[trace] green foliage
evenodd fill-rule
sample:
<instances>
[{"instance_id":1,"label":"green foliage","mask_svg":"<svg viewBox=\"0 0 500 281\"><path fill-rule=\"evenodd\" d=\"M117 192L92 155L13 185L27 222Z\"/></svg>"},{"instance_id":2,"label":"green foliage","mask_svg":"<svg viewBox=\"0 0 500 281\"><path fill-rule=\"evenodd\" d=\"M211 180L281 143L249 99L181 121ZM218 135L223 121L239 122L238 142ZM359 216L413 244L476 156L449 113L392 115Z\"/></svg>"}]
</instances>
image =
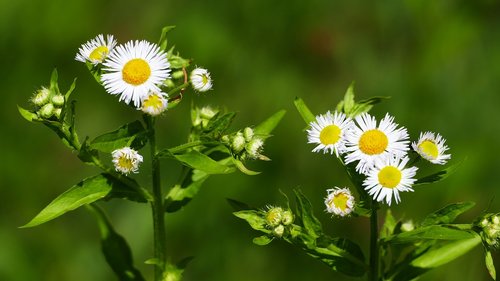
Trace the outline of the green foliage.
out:
<instances>
[{"instance_id":1,"label":"green foliage","mask_svg":"<svg viewBox=\"0 0 500 281\"><path fill-rule=\"evenodd\" d=\"M143 147L147 142L147 132L146 130L140 121L136 120L136 121L126 124L115 130L111 132L106 133L97 137L90 143L90 147L94 149L98 150L102 152L110 153L117 149L125 147L131 147L137 150Z\"/></svg>"},{"instance_id":2,"label":"green foliage","mask_svg":"<svg viewBox=\"0 0 500 281\"><path fill-rule=\"evenodd\" d=\"M417 181L413 184L415 185L428 184L438 182L446 178L450 175L454 173L463 162L465 160L463 160L450 166L442 170L427 176L422 177L417 179Z\"/></svg>"},{"instance_id":3,"label":"green foliage","mask_svg":"<svg viewBox=\"0 0 500 281\"><path fill-rule=\"evenodd\" d=\"M487 269L489 273L493 280L496 280L496 271L493 260L491 251L490 250L486 250L485 253L485 261Z\"/></svg>"},{"instance_id":4,"label":"green foliage","mask_svg":"<svg viewBox=\"0 0 500 281\"><path fill-rule=\"evenodd\" d=\"M294 101L294 103L299 113L307 125L308 124L316 119L314 115L307 106L304 101L300 98L296 97Z\"/></svg>"},{"instance_id":5,"label":"green foliage","mask_svg":"<svg viewBox=\"0 0 500 281\"><path fill-rule=\"evenodd\" d=\"M440 209L435 212L430 214L422 221L421 226L426 226L440 224L447 224L451 223L455 220L457 216L465 212L474 206L476 204L473 202L464 202L460 203L453 203L446 206Z\"/></svg>"},{"instance_id":6,"label":"green foliage","mask_svg":"<svg viewBox=\"0 0 500 281\"><path fill-rule=\"evenodd\" d=\"M354 81L348 88L344 96L344 99L337 104L336 109L339 112L343 112L349 117L354 117L363 113L368 112L372 109L373 105L379 103L385 99L387 99L390 97L374 97L364 100L355 103Z\"/></svg>"}]
</instances>

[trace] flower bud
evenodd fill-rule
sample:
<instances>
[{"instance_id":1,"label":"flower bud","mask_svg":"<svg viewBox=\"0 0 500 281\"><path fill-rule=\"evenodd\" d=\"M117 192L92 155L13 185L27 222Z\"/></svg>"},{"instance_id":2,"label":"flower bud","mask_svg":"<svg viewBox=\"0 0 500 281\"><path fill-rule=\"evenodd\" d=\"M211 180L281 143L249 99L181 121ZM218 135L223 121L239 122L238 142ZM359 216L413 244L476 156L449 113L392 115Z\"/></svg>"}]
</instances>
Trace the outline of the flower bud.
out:
<instances>
[{"instance_id":1,"label":"flower bud","mask_svg":"<svg viewBox=\"0 0 500 281\"><path fill-rule=\"evenodd\" d=\"M233 138L231 146L234 153L236 153L236 154L242 151L245 147L245 139L241 133L242 132L238 132Z\"/></svg>"},{"instance_id":2,"label":"flower bud","mask_svg":"<svg viewBox=\"0 0 500 281\"><path fill-rule=\"evenodd\" d=\"M274 227L280 225L280 224L282 220L283 209L280 207L270 207L265 216L266 221L269 226Z\"/></svg>"},{"instance_id":3,"label":"flower bud","mask_svg":"<svg viewBox=\"0 0 500 281\"><path fill-rule=\"evenodd\" d=\"M292 224L294 219L293 214L290 210L287 210L282 213L282 217L281 221L283 224L284 225L288 225Z\"/></svg>"},{"instance_id":4,"label":"flower bud","mask_svg":"<svg viewBox=\"0 0 500 281\"><path fill-rule=\"evenodd\" d=\"M251 141L246 144L245 148L250 158L254 159L258 158L262 149L264 143L262 139L258 138L253 138Z\"/></svg>"},{"instance_id":5,"label":"flower bud","mask_svg":"<svg viewBox=\"0 0 500 281\"><path fill-rule=\"evenodd\" d=\"M42 117L47 119L53 116L54 112L54 108L53 104L49 103L47 104L45 104L39 111L39 115Z\"/></svg>"},{"instance_id":6,"label":"flower bud","mask_svg":"<svg viewBox=\"0 0 500 281\"><path fill-rule=\"evenodd\" d=\"M281 225L279 225L273 229L273 234L277 237L282 237L284 233L285 229L283 225L279 224Z\"/></svg>"},{"instance_id":7,"label":"flower bud","mask_svg":"<svg viewBox=\"0 0 500 281\"><path fill-rule=\"evenodd\" d=\"M249 127L246 127L243 132L243 136L244 136L246 141L249 142L250 142L254 135L253 129Z\"/></svg>"},{"instance_id":8,"label":"flower bud","mask_svg":"<svg viewBox=\"0 0 500 281\"><path fill-rule=\"evenodd\" d=\"M50 92L47 88L43 87L39 90L38 90L32 98L31 101L35 106L42 106L45 104L49 101L50 93Z\"/></svg>"},{"instance_id":9,"label":"flower bud","mask_svg":"<svg viewBox=\"0 0 500 281\"><path fill-rule=\"evenodd\" d=\"M62 112L62 108L55 108L53 112L54 116L58 119L60 119Z\"/></svg>"},{"instance_id":10,"label":"flower bud","mask_svg":"<svg viewBox=\"0 0 500 281\"><path fill-rule=\"evenodd\" d=\"M407 232L411 231L415 229L415 227L412 220L409 220L402 223L401 227L401 231L406 232Z\"/></svg>"},{"instance_id":11,"label":"flower bud","mask_svg":"<svg viewBox=\"0 0 500 281\"><path fill-rule=\"evenodd\" d=\"M52 97L51 101L54 106L58 107L62 107L64 104L65 100L63 95L56 95Z\"/></svg>"},{"instance_id":12,"label":"flower bud","mask_svg":"<svg viewBox=\"0 0 500 281\"><path fill-rule=\"evenodd\" d=\"M229 144L230 140L228 135L223 135L221 138L221 142L225 144Z\"/></svg>"}]
</instances>

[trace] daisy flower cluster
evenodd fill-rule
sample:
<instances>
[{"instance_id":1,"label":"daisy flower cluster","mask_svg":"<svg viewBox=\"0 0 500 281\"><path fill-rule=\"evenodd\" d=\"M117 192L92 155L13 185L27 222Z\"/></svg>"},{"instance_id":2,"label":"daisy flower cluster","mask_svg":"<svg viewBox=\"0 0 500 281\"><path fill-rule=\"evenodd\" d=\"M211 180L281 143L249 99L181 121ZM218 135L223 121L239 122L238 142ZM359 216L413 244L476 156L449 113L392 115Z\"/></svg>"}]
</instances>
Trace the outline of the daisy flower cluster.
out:
<instances>
[{"instance_id":1,"label":"daisy flower cluster","mask_svg":"<svg viewBox=\"0 0 500 281\"><path fill-rule=\"evenodd\" d=\"M308 143L315 144L312 152L322 152L336 155L344 165L354 166L355 171L363 178L362 185L365 192L378 202L385 201L389 206L394 200L397 204L401 201L400 192L413 191L412 186L416 180L415 176L418 168L408 165L409 161L410 142L407 129L397 124L392 116L387 114L379 121L373 116L365 112L356 116L352 119L342 112L329 112L316 116L314 121L310 123L307 132ZM442 136L431 132L420 133L419 139L411 144L411 149L417 153L419 157L435 164L444 165L451 156L445 153L448 149ZM354 198L348 188L327 189L328 193L325 202L327 212L341 216L346 216L354 210Z\"/></svg>"},{"instance_id":2,"label":"daisy flower cluster","mask_svg":"<svg viewBox=\"0 0 500 281\"><path fill-rule=\"evenodd\" d=\"M91 68L97 68L99 72L99 80L109 94L118 96L119 100L132 105L147 114L154 116L160 115L167 109L169 95L164 91L168 84L167 80L172 78L172 68L168 58L168 54L157 45L144 40L134 40L118 46L113 35L100 35L82 45L75 57L76 60L89 64ZM190 80L194 89L199 92L205 92L212 88L212 82L209 71L202 68L197 68L192 71Z\"/></svg>"}]
</instances>

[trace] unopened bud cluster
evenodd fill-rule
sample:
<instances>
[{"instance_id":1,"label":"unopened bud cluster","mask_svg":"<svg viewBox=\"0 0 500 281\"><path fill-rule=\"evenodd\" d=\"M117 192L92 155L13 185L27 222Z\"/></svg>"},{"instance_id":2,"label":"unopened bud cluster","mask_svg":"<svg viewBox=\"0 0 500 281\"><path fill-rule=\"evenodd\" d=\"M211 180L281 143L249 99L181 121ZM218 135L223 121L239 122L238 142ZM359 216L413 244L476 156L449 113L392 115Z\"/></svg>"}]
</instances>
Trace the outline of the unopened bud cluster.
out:
<instances>
[{"instance_id":1,"label":"unopened bud cluster","mask_svg":"<svg viewBox=\"0 0 500 281\"><path fill-rule=\"evenodd\" d=\"M239 131L235 134L231 136L224 135L221 139L231 150L233 154L243 160L248 158L253 159L266 160L270 159L263 155L261 153L263 149L264 142L263 138L255 135L253 129L247 126L243 131Z\"/></svg>"},{"instance_id":2,"label":"unopened bud cluster","mask_svg":"<svg viewBox=\"0 0 500 281\"><path fill-rule=\"evenodd\" d=\"M31 99L31 101L35 107L36 114L41 118L45 119L49 119L53 117L60 118L62 111L62 109L65 103L65 97L59 93L54 93L48 89L44 87L35 92L34 96Z\"/></svg>"},{"instance_id":3,"label":"unopened bud cluster","mask_svg":"<svg viewBox=\"0 0 500 281\"><path fill-rule=\"evenodd\" d=\"M476 224L480 230L479 232L481 236L484 243L488 246L492 248L498 248L500 245L500 214L487 214L481 218Z\"/></svg>"},{"instance_id":4,"label":"unopened bud cluster","mask_svg":"<svg viewBox=\"0 0 500 281\"><path fill-rule=\"evenodd\" d=\"M273 235L277 237L282 237L287 229L286 228L293 223L294 218L292 212L289 210L284 210L280 207L272 207L271 205L265 213L265 217L266 223L268 228L272 230Z\"/></svg>"}]
</instances>

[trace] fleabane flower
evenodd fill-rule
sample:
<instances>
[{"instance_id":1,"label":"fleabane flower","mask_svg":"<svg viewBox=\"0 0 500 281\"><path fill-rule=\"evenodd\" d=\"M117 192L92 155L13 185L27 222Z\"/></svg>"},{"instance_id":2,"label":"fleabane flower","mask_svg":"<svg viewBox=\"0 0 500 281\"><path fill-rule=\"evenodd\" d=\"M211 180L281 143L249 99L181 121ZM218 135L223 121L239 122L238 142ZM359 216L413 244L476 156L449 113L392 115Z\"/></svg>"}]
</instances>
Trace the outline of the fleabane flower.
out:
<instances>
[{"instance_id":1,"label":"fleabane flower","mask_svg":"<svg viewBox=\"0 0 500 281\"><path fill-rule=\"evenodd\" d=\"M412 148L423 158L434 164L438 164L443 165L451 158L451 154L443 154L448 150L448 146L445 145L445 140L440 134L436 134L432 132L425 132L420 134L418 141L412 143Z\"/></svg>"},{"instance_id":2,"label":"fleabane flower","mask_svg":"<svg viewBox=\"0 0 500 281\"><path fill-rule=\"evenodd\" d=\"M171 70L166 53L160 50L158 45L144 41L129 41L127 44L116 46L103 63L105 73L101 77L102 84L109 93L115 95L120 95L119 100L129 104L132 100L135 108L140 108L142 101L147 98L150 92L161 92L159 87L170 75Z\"/></svg>"},{"instance_id":3,"label":"fleabane flower","mask_svg":"<svg viewBox=\"0 0 500 281\"><path fill-rule=\"evenodd\" d=\"M168 95L162 92L149 92L149 95L142 101L142 105L140 109L145 113L150 115L153 116L157 116L164 112L167 108L168 104Z\"/></svg>"},{"instance_id":4,"label":"fleabane flower","mask_svg":"<svg viewBox=\"0 0 500 281\"><path fill-rule=\"evenodd\" d=\"M307 131L308 143L313 143L318 145L311 152L318 152L323 151L323 153L331 152L329 153L331 154L335 153L337 156L345 151L346 148L345 143L345 137L347 133L353 125L353 121L344 114L337 112L332 113L329 111L325 114L316 116L316 120L310 123L310 127Z\"/></svg>"},{"instance_id":5,"label":"fleabane flower","mask_svg":"<svg viewBox=\"0 0 500 281\"><path fill-rule=\"evenodd\" d=\"M205 92L211 89L212 87L212 80L208 71L208 70L201 68L196 68L191 72L190 76L190 80L192 85L195 90L201 92Z\"/></svg>"},{"instance_id":6,"label":"fleabane flower","mask_svg":"<svg viewBox=\"0 0 500 281\"><path fill-rule=\"evenodd\" d=\"M139 166L143 161L143 157L135 150L129 147L123 147L123 148L115 150L112 153L113 160L112 160L115 167L115 170L124 174L129 174L130 172L137 173Z\"/></svg>"},{"instance_id":7,"label":"fleabane flower","mask_svg":"<svg viewBox=\"0 0 500 281\"><path fill-rule=\"evenodd\" d=\"M75 59L84 63L88 61L95 65L103 62L104 60L113 49L116 45L116 41L112 35L107 35L106 39L104 39L104 35L100 34L93 39L85 43L80 47L78 52L76 55Z\"/></svg>"},{"instance_id":8,"label":"fleabane flower","mask_svg":"<svg viewBox=\"0 0 500 281\"><path fill-rule=\"evenodd\" d=\"M401 202L399 192L414 191L411 187L416 180L415 178L417 167L404 168L410 159L407 156L401 157L389 155L384 158L377 160L372 168L368 171L367 176L363 183L365 190L367 190L369 195L373 196L373 199L379 202L385 200L388 205L391 205L393 194L396 203Z\"/></svg>"},{"instance_id":9,"label":"fleabane flower","mask_svg":"<svg viewBox=\"0 0 500 281\"><path fill-rule=\"evenodd\" d=\"M325 199L326 211L333 214L343 217L349 215L354 209L355 200L348 188L340 188L336 187L336 188L327 190L327 196Z\"/></svg>"},{"instance_id":10,"label":"fleabane flower","mask_svg":"<svg viewBox=\"0 0 500 281\"><path fill-rule=\"evenodd\" d=\"M391 155L401 157L405 156L409 148L408 134L405 127L396 128L399 126L394 122L394 118L388 114L382 119L378 125L376 119L368 113L364 113L354 118L358 126L353 126L346 138L346 152L345 163L348 164L352 162L358 161L356 168L357 172L364 174L373 166L376 161Z\"/></svg>"}]
</instances>

